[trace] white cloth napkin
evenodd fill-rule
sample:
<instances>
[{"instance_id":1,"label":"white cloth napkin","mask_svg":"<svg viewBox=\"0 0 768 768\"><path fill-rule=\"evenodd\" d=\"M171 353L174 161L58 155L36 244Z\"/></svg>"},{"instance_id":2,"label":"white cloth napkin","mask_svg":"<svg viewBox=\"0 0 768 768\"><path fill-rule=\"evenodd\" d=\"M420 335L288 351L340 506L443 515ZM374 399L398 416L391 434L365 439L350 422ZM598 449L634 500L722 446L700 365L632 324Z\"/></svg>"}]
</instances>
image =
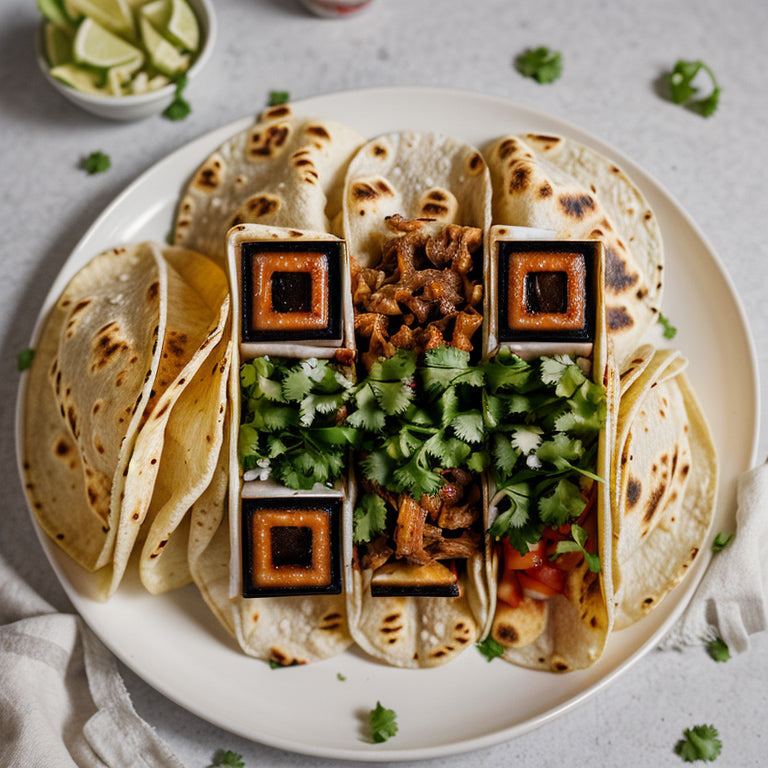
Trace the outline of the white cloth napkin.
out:
<instances>
[{"instance_id":1,"label":"white cloth napkin","mask_svg":"<svg viewBox=\"0 0 768 768\"><path fill-rule=\"evenodd\" d=\"M680 649L720 637L726 642L732 655L742 653L749 648L749 636L768 627L768 606L766 599L768 588L768 482L768 462L744 473L738 480L736 524L736 535L724 550L714 555L700 584L683 615L658 645L661 650Z\"/></svg>"},{"instance_id":2,"label":"white cloth napkin","mask_svg":"<svg viewBox=\"0 0 768 768\"><path fill-rule=\"evenodd\" d=\"M0 556L0 750L0 766L43 766L63 768L184 768L179 761L146 722L135 712L113 657L78 616L58 613L27 585Z\"/></svg>"}]
</instances>

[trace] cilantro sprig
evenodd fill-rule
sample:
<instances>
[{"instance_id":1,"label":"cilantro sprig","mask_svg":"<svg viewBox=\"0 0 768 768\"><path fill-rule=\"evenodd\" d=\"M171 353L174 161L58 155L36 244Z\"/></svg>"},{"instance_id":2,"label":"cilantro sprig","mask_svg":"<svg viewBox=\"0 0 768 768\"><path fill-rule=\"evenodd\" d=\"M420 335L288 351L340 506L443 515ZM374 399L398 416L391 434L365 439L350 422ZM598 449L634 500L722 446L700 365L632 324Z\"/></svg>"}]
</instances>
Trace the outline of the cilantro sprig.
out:
<instances>
[{"instance_id":1,"label":"cilantro sprig","mask_svg":"<svg viewBox=\"0 0 768 768\"><path fill-rule=\"evenodd\" d=\"M677 328L673 326L667 317L661 313L659 313L658 320L657 322L662 325L663 329L663 334L664 338L669 339L673 339L677 332Z\"/></svg>"},{"instance_id":2,"label":"cilantro sprig","mask_svg":"<svg viewBox=\"0 0 768 768\"><path fill-rule=\"evenodd\" d=\"M308 489L319 483L330 486L341 474L346 464L347 447L357 441L358 433L340 419L351 396L354 381L329 361L312 359L291 363L284 360L264 357L242 364L240 372L242 410L238 451L244 471L261 469L289 488Z\"/></svg>"},{"instance_id":3,"label":"cilantro sprig","mask_svg":"<svg viewBox=\"0 0 768 768\"><path fill-rule=\"evenodd\" d=\"M599 555L587 552L586 545L588 536L585 530L580 526L575 523L571 525L571 531L572 541L566 540L558 542L556 548L555 553L552 559L554 559L561 554L571 552L578 552L582 553L590 571L598 574L600 570L600 566Z\"/></svg>"},{"instance_id":4,"label":"cilantro sprig","mask_svg":"<svg viewBox=\"0 0 768 768\"><path fill-rule=\"evenodd\" d=\"M386 528L386 504L384 499L376 494L362 494L359 498L353 513L353 539L356 544L370 542L378 535L384 532Z\"/></svg>"},{"instance_id":5,"label":"cilantro sprig","mask_svg":"<svg viewBox=\"0 0 768 768\"><path fill-rule=\"evenodd\" d=\"M681 104L705 117L712 116L718 107L721 90L712 69L700 60L689 61L680 59L675 64L671 72L668 76L668 81L671 100L676 104ZM692 84L701 71L705 73L711 82L712 90L705 98L693 98L699 93L699 89Z\"/></svg>"},{"instance_id":6,"label":"cilantro sprig","mask_svg":"<svg viewBox=\"0 0 768 768\"><path fill-rule=\"evenodd\" d=\"M685 762L702 761L713 761L719 756L722 749L722 743L717 730L712 725L698 725L684 731L684 738L678 741L674 749L675 753L681 757Z\"/></svg>"},{"instance_id":7,"label":"cilantro sprig","mask_svg":"<svg viewBox=\"0 0 768 768\"><path fill-rule=\"evenodd\" d=\"M707 650L708 654L714 661L721 662L727 662L730 658L730 651L728 646L722 638L718 637L709 642L707 645Z\"/></svg>"},{"instance_id":8,"label":"cilantro sprig","mask_svg":"<svg viewBox=\"0 0 768 768\"><path fill-rule=\"evenodd\" d=\"M219 750L214 757L214 761L213 768L245 768L245 764L243 760L242 756L230 750Z\"/></svg>"},{"instance_id":9,"label":"cilantro sprig","mask_svg":"<svg viewBox=\"0 0 768 768\"><path fill-rule=\"evenodd\" d=\"M489 434L491 474L504 498L498 507L499 514L488 531L496 539L507 537L515 549L525 554L529 545L538 541L545 526L557 528L575 521L585 509L587 503L582 492L583 484L603 480L594 474L598 435L606 419L606 400L604 388L590 380L571 357L562 355L526 362L504 350L483 365L487 381L485 421ZM585 535L580 546L581 528L571 528L575 539L567 545L584 552ZM587 560L590 567L600 567L591 555Z\"/></svg>"},{"instance_id":10,"label":"cilantro sprig","mask_svg":"<svg viewBox=\"0 0 768 768\"><path fill-rule=\"evenodd\" d=\"M17 354L17 368L19 372L26 370L31 367L35 354L35 350L31 348L26 348Z\"/></svg>"},{"instance_id":11,"label":"cilantro sprig","mask_svg":"<svg viewBox=\"0 0 768 768\"><path fill-rule=\"evenodd\" d=\"M110 156L101 151L95 151L86 156L81 162L81 166L90 176L98 173L104 172L110 168L111 164Z\"/></svg>"},{"instance_id":12,"label":"cilantro sprig","mask_svg":"<svg viewBox=\"0 0 768 768\"><path fill-rule=\"evenodd\" d=\"M175 88L174 97L170 104L166 107L162 114L167 119L173 121L178 121L186 118L192 111L191 106L185 98L183 94L187 84L187 78L186 74L181 74L174 79Z\"/></svg>"},{"instance_id":13,"label":"cilantro sprig","mask_svg":"<svg viewBox=\"0 0 768 768\"><path fill-rule=\"evenodd\" d=\"M488 662L503 655L505 649L503 645L497 641L489 634L484 640L475 644L476 647L481 654L486 657Z\"/></svg>"},{"instance_id":14,"label":"cilantro sprig","mask_svg":"<svg viewBox=\"0 0 768 768\"><path fill-rule=\"evenodd\" d=\"M290 99L290 93L286 91L273 90L269 92L268 102L268 106L271 107L282 105L288 103Z\"/></svg>"},{"instance_id":15,"label":"cilantro sprig","mask_svg":"<svg viewBox=\"0 0 768 768\"><path fill-rule=\"evenodd\" d=\"M376 707L370 711L369 718L369 723L372 741L376 743L381 743L394 736L398 730L398 725L396 719L396 714L392 709L384 708L378 700Z\"/></svg>"},{"instance_id":16,"label":"cilantro sprig","mask_svg":"<svg viewBox=\"0 0 768 768\"><path fill-rule=\"evenodd\" d=\"M524 76L532 78L543 84L554 82L562 75L562 54L545 46L540 47L527 49L516 57L515 66L518 72Z\"/></svg>"}]
</instances>

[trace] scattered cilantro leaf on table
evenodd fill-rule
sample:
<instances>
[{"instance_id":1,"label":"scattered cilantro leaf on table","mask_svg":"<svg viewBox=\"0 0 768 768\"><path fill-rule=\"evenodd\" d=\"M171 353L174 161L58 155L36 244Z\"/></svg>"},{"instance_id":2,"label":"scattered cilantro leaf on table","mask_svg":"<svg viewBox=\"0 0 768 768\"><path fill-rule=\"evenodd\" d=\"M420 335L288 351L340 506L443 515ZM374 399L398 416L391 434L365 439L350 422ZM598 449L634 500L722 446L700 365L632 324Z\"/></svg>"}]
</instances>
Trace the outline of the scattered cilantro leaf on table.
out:
<instances>
[{"instance_id":1,"label":"scattered cilantro leaf on table","mask_svg":"<svg viewBox=\"0 0 768 768\"><path fill-rule=\"evenodd\" d=\"M668 318L661 313L659 313L658 321L657 322L663 326L663 334L664 338L669 339L673 339L677 332L677 328L671 324Z\"/></svg>"},{"instance_id":2,"label":"scattered cilantro leaf on table","mask_svg":"<svg viewBox=\"0 0 768 768\"><path fill-rule=\"evenodd\" d=\"M681 104L705 117L711 116L716 110L719 104L719 98L721 91L713 72L705 63L699 60L689 61L680 59L675 64L668 78L671 100L676 104ZM712 87L711 92L704 98L693 98L699 93L699 89L692 84L701 71L709 77Z\"/></svg>"},{"instance_id":3,"label":"scattered cilantro leaf on table","mask_svg":"<svg viewBox=\"0 0 768 768\"><path fill-rule=\"evenodd\" d=\"M504 651L504 647L489 634L484 640L475 644L477 648L483 656L485 656L488 662L503 655Z\"/></svg>"},{"instance_id":4,"label":"scattered cilantro leaf on table","mask_svg":"<svg viewBox=\"0 0 768 768\"><path fill-rule=\"evenodd\" d=\"M269 92L268 106L271 107L282 105L287 103L290 99L290 95L288 91L281 91L273 90Z\"/></svg>"},{"instance_id":5,"label":"scattered cilantro leaf on table","mask_svg":"<svg viewBox=\"0 0 768 768\"><path fill-rule=\"evenodd\" d=\"M730 652L728 646L722 638L718 637L707 644L707 652L712 659L718 662L727 662L730 658Z\"/></svg>"},{"instance_id":6,"label":"scattered cilantro leaf on table","mask_svg":"<svg viewBox=\"0 0 768 768\"><path fill-rule=\"evenodd\" d=\"M35 355L35 350L31 348L26 348L17 354L17 368L19 372L26 370L31 366Z\"/></svg>"},{"instance_id":7,"label":"scattered cilantro leaf on table","mask_svg":"<svg viewBox=\"0 0 768 768\"><path fill-rule=\"evenodd\" d=\"M518 72L524 76L532 78L542 84L554 82L562 75L562 54L542 45L541 47L527 49L516 57L515 66Z\"/></svg>"},{"instance_id":8,"label":"scattered cilantro leaf on table","mask_svg":"<svg viewBox=\"0 0 768 768\"><path fill-rule=\"evenodd\" d=\"M347 677L341 673L339 671L336 676L338 681L346 681L347 679Z\"/></svg>"},{"instance_id":9,"label":"scattered cilantro leaf on table","mask_svg":"<svg viewBox=\"0 0 768 768\"><path fill-rule=\"evenodd\" d=\"M100 151L96 151L91 153L81 161L81 168L91 175L103 172L109 169L111 165L110 156Z\"/></svg>"},{"instance_id":10,"label":"scattered cilantro leaf on table","mask_svg":"<svg viewBox=\"0 0 768 768\"><path fill-rule=\"evenodd\" d=\"M172 121L178 121L186 118L191 112L191 106L188 101L184 98L183 93L187 83L187 76L183 74L174 79L175 88L175 92L173 100L163 112L163 117Z\"/></svg>"},{"instance_id":11,"label":"scattered cilantro leaf on table","mask_svg":"<svg viewBox=\"0 0 768 768\"><path fill-rule=\"evenodd\" d=\"M724 550L734 538L735 534L726 534L722 532L719 532L713 541L712 546L712 550L714 553L718 553Z\"/></svg>"},{"instance_id":12,"label":"scattered cilantro leaf on table","mask_svg":"<svg viewBox=\"0 0 768 768\"><path fill-rule=\"evenodd\" d=\"M395 735L398 729L395 712L382 706L378 700L376 707L370 711L369 722L372 740L376 743L382 743Z\"/></svg>"},{"instance_id":13,"label":"scattered cilantro leaf on table","mask_svg":"<svg viewBox=\"0 0 768 768\"><path fill-rule=\"evenodd\" d=\"M245 764L243 760L242 756L230 750L219 750L214 757L214 761L213 768L245 768Z\"/></svg>"},{"instance_id":14,"label":"scattered cilantro leaf on table","mask_svg":"<svg viewBox=\"0 0 768 768\"><path fill-rule=\"evenodd\" d=\"M718 736L718 732L712 725L698 725L684 731L684 738L678 741L674 749L675 753L681 757L685 762L702 761L714 761L719 755L722 748L722 743Z\"/></svg>"}]
</instances>

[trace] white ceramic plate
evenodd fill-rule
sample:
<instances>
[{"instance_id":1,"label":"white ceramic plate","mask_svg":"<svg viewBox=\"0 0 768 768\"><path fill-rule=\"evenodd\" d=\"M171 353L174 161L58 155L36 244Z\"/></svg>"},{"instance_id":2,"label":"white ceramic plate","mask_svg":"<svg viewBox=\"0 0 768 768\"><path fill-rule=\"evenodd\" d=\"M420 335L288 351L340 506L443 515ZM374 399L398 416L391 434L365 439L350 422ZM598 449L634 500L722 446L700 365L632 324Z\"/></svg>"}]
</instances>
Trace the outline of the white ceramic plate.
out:
<instances>
[{"instance_id":1,"label":"white ceramic plate","mask_svg":"<svg viewBox=\"0 0 768 768\"><path fill-rule=\"evenodd\" d=\"M404 671L377 664L354 649L318 665L275 670L242 654L208 611L193 585L162 597L151 596L130 578L111 601L104 605L86 598L82 571L40 533L41 544L77 610L108 647L138 675L170 699L212 723L237 734L281 748L320 756L366 760L402 760L443 756L498 743L542 725L600 690L652 647L684 608L707 565L709 555L699 558L686 579L647 619L611 637L604 657L591 669L562 676L519 669L499 661L490 664L472 648L444 668ZM689 374L709 420L719 452L721 479L714 530L732 530L736 477L753 464L757 441L758 407L757 364L742 308L717 256L685 212L652 178L612 148L570 124L498 98L434 89L381 89L324 96L293 105L298 113L337 119L367 136L398 129L433 129L480 145L506 132L558 132L590 146L612 158L634 179L657 214L668 254L663 309L679 330L674 342L690 359ZM98 253L116 245L147 239L163 240L170 229L179 195L193 171L213 149L252 121L249 117L194 140L143 174L100 215L73 252L47 297L41 319L75 271ZM378 701L397 712L399 727L397 737L378 745L365 742L366 716ZM717 350L718 366L713 366L712 350Z\"/></svg>"}]
</instances>

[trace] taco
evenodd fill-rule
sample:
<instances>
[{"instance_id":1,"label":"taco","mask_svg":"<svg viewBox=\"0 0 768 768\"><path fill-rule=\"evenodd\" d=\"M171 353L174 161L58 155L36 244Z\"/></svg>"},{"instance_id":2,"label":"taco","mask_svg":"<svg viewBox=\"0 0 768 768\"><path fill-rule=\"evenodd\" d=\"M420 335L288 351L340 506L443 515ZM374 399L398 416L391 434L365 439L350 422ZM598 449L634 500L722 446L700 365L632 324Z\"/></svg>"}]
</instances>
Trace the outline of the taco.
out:
<instances>
[{"instance_id":1,"label":"taco","mask_svg":"<svg viewBox=\"0 0 768 768\"><path fill-rule=\"evenodd\" d=\"M651 324L657 320L661 301L663 281L663 245L657 220L640 190L616 164L592 149L562 137L536 134L506 136L495 141L484 150L493 182L493 224L524 226L555 230L558 240L597 240L603 244L605 256L605 299L607 332L613 343L614 356L620 368L626 362Z\"/></svg>"},{"instance_id":2,"label":"taco","mask_svg":"<svg viewBox=\"0 0 768 768\"><path fill-rule=\"evenodd\" d=\"M562 672L588 667L600 657L612 625L611 535L609 473L618 379L607 343L603 297L603 248L598 242L510 240L508 227L494 226L490 232L488 258L495 281L490 303L498 346L488 349L486 414L490 435L491 535L495 541L493 562L495 610L489 630L499 656L523 666Z\"/></svg>"},{"instance_id":3,"label":"taco","mask_svg":"<svg viewBox=\"0 0 768 768\"><path fill-rule=\"evenodd\" d=\"M476 380L459 383L457 377L481 356L484 301L482 278L482 244L489 213L490 191L486 166L477 150L455 139L434 134L404 133L378 137L361 148L350 164L345 186L345 234L352 259L356 338L360 379L352 421L365 433L355 461L357 497L353 520L347 520L345 539L352 551L346 558L349 626L356 643L372 656L401 667L431 667L449 662L480 637L489 613L487 582L487 507L480 455Z\"/></svg>"},{"instance_id":4,"label":"taco","mask_svg":"<svg viewBox=\"0 0 768 768\"><path fill-rule=\"evenodd\" d=\"M612 470L614 497L612 501L615 548L613 565L617 630L628 626L649 613L682 578L701 550L711 524L717 490L717 457L708 426L685 372L687 361L676 350L657 350L645 345L636 351L622 375L621 400Z\"/></svg>"}]
</instances>

